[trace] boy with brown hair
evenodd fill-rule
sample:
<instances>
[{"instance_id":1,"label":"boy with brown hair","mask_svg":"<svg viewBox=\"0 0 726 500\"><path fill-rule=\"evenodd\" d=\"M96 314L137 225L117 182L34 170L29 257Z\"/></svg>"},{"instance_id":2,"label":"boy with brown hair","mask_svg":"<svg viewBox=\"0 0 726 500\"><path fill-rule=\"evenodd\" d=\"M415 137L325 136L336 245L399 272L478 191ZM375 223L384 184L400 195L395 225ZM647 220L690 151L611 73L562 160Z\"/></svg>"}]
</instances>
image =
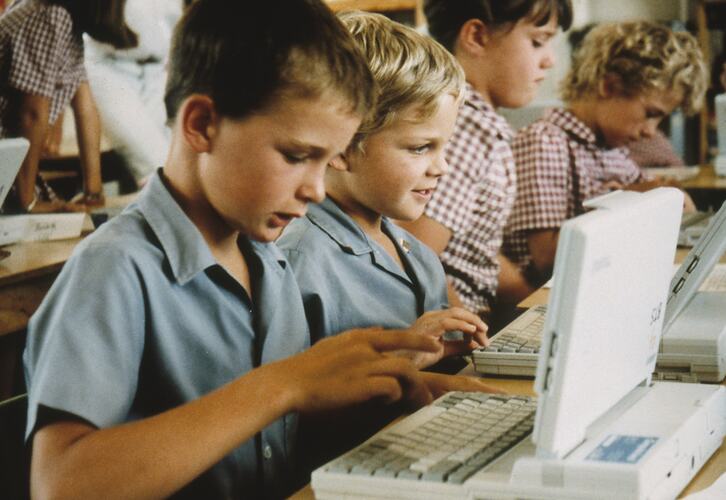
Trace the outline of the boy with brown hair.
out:
<instances>
[{"instance_id":1,"label":"boy with brown hair","mask_svg":"<svg viewBox=\"0 0 726 500\"><path fill-rule=\"evenodd\" d=\"M437 351L434 340L410 332L370 330L345 333L308 349L309 339L300 293L290 267L272 242L291 219L305 215L306 204L323 200L323 175L328 163L345 149L372 101L371 76L344 27L319 0L270 0L250 9L242 2L199 0L192 4L175 31L166 99L168 114L173 121L173 139L167 162L151 179L136 203L82 243L67 264L30 324L25 360L29 392L28 439L32 444L31 485L32 495L67 498L152 497L278 498L291 494L297 412L317 412L372 399L429 401L432 397L409 361L385 353L401 349Z\"/></svg>"}]
</instances>

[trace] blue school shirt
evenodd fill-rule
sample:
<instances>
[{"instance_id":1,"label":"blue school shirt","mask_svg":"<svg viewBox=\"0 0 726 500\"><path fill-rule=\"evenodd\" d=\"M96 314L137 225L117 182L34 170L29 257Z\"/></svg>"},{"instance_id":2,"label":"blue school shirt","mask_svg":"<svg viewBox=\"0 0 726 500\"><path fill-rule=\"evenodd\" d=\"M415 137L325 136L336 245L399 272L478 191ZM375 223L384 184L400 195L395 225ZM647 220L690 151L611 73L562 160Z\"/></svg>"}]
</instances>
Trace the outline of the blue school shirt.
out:
<instances>
[{"instance_id":1,"label":"blue school shirt","mask_svg":"<svg viewBox=\"0 0 726 500\"><path fill-rule=\"evenodd\" d=\"M407 328L424 312L446 308L448 304L445 273L436 254L413 236L384 217L382 221L382 229L394 242L407 270L402 269L378 243L369 238L359 226L328 197L320 204L310 206L306 216L291 223L278 242L293 268L302 294L313 342L349 329L376 326L387 328Z\"/></svg>"},{"instance_id":2,"label":"blue school shirt","mask_svg":"<svg viewBox=\"0 0 726 500\"><path fill-rule=\"evenodd\" d=\"M253 292L252 302L241 285L216 262L200 233L168 192L160 174L156 174L134 204L81 243L63 269L37 313L31 318L24 358L29 397L27 436L35 430L39 405L68 412L102 428L152 416L195 399L249 372L262 364L295 354L310 345L303 307L293 273L277 246L240 238L240 247L249 263ZM248 498L279 497L288 494L297 417L289 415L268 426L182 490L178 496L203 498Z\"/></svg>"}]
</instances>

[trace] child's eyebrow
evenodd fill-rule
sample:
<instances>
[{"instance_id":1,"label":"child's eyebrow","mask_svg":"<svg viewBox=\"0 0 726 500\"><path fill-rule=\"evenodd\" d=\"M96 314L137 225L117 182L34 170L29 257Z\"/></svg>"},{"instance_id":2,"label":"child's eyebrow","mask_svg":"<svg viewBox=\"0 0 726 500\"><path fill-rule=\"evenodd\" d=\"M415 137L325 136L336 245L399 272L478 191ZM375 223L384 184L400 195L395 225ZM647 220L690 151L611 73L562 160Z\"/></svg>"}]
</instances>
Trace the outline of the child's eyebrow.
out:
<instances>
[{"instance_id":1,"label":"child's eyebrow","mask_svg":"<svg viewBox=\"0 0 726 500\"><path fill-rule=\"evenodd\" d=\"M297 140L288 140L284 147L295 149L314 157L320 157L325 155L329 151L326 148L312 144L301 142Z\"/></svg>"}]
</instances>

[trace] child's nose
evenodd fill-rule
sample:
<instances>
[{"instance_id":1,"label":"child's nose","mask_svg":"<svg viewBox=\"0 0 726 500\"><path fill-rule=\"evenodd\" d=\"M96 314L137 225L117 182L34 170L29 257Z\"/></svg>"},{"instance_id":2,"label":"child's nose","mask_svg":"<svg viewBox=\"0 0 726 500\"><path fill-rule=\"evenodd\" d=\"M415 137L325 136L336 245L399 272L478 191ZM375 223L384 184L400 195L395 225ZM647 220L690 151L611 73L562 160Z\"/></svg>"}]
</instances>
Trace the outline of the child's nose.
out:
<instances>
[{"instance_id":1,"label":"child's nose","mask_svg":"<svg viewBox=\"0 0 726 500\"><path fill-rule=\"evenodd\" d=\"M553 43L549 43L541 61L541 69L547 69L552 68L555 64L556 58L552 44Z\"/></svg>"},{"instance_id":2,"label":"child's nose","mask_svg":"<svg viewBox=\"0 0 726 500\"><path fill-rule=\"evenodd\" d=\"M657 123L654 123L648 122L642 130L642 135L647 138L650 138L654 136L656 132L657 127Z\"/></svg>"},{"instance_id":3,"label":"child's nose","mask_svg":"<svg viewBox=\"0 0 726 500\"><path fill-rule=\"evenodd\" d=\"M307 202L318 203L322 202L325 197L324 174L324 170L320 171L316 171L307 177L301 185L298 191L298 196Z\"/></svg>"},{"instance_id":4,"label":"child's nose","mask_svg":"<svg viewBox=\"0 0 726 500\"><path fill-rule=\"evenodd\" d=\"M434 160L432 161L428 170L428 175L435 177L439 177L445 174L448 170L448 163L446 160L445 156L442 152L435 156Z\"/></svg>"}]
</instances>

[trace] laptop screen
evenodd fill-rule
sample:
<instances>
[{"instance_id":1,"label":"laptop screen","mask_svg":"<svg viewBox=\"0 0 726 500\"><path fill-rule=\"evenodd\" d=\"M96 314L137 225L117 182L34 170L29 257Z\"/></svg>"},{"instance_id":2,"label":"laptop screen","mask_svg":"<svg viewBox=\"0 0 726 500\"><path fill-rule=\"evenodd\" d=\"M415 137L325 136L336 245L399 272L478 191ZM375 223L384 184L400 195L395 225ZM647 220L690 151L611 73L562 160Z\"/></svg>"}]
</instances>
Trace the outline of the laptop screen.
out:
<instances>
[{"instance_id":1,"label":"laptop screen","mask_svg":"<svg viewBox=\"0 0 726 500\"><path fill-rule=\"evenodd\" d=\"M726 201L717 213L712 217L706 230L691 250L671 280L668 297L664 326L665 331L682 311L697 291L726 250Z\"/></svg>"},{"instance_id":2,"label":"laptop screen","mask_svg":"<svg viewBox=\"0 0 726 500\"><path fill-rule=\"evenodd\" d=\"M674 258L682 209L682 193L674 188L659 188L646 193L614 192L591 204L598 209L565 222L560 231L554 270L554 278L543 333L542 347L538 362L535 389L540 395L533 439L537 445L537 454L544 457L562 457L583 441L588 427L637 386L649 379L655 365L664 313L667 286Z\"/></svg>"},{"instance_id":3,"label":"laptop screen","mask_svg":"<svg viewBox=\"0 0 726 500\"><path fill-rule=\"evenodd\" d=\"M26 155L29 148L29 141L24 138L10 138L8 139L0 139L0 206L1 206L9 192L14 182L21 165Z\"/></svg>"}]
</instances>

